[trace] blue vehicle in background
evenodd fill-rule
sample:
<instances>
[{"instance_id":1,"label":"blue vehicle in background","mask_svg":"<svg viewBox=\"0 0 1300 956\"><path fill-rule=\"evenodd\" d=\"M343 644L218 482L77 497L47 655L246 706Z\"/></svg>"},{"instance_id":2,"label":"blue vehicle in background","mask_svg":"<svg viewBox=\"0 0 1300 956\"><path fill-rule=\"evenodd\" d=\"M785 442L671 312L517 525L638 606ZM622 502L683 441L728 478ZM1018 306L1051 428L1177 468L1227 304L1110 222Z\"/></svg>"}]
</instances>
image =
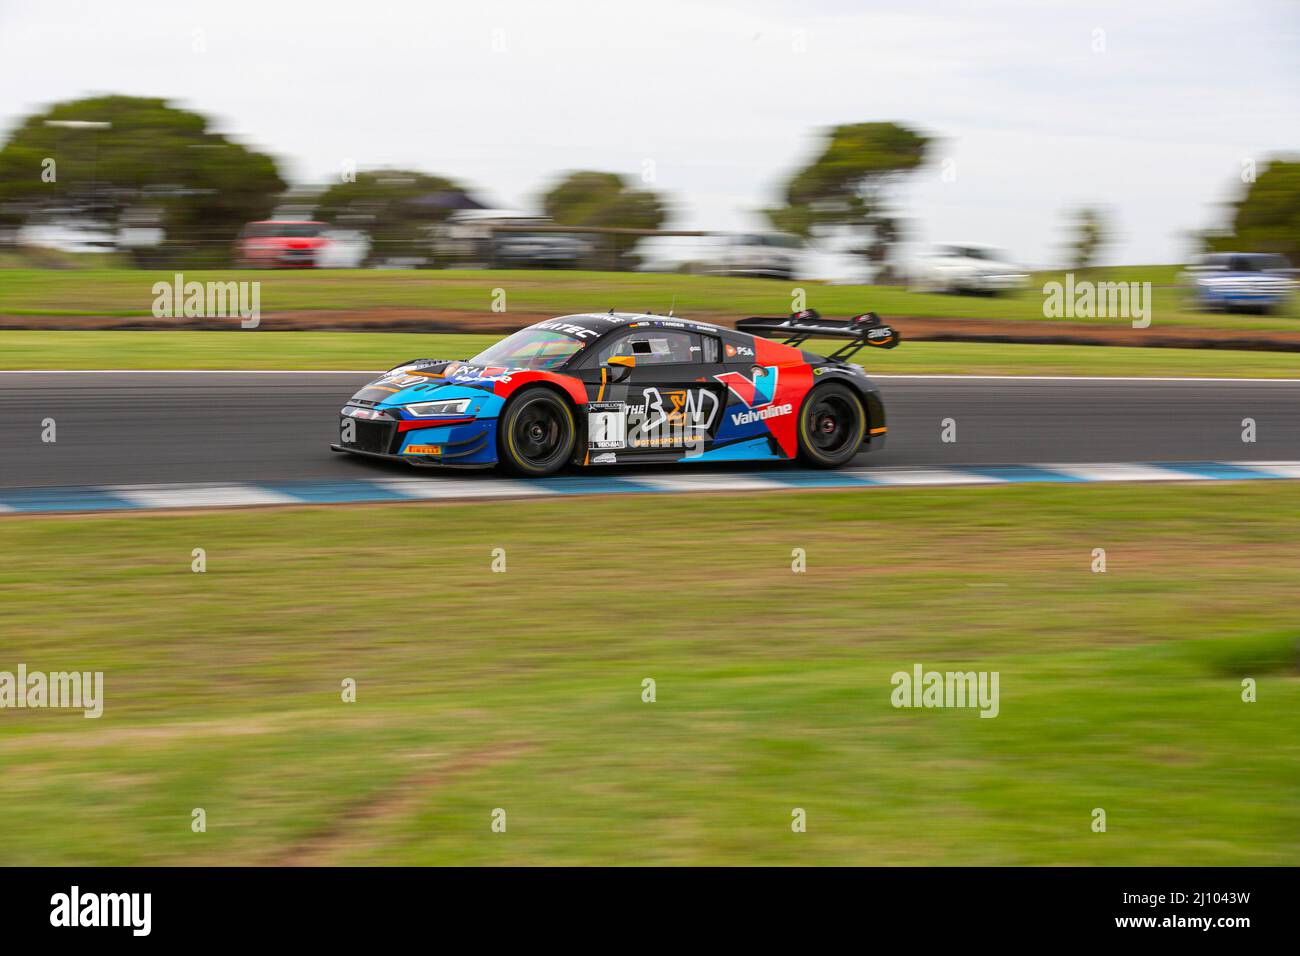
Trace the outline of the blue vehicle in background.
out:
<instances>
[{"instance_id":1,"label":"blue vehicle in background","mask_svg":"<svg viewBox=\"0 0 1300 956\"><path fill-rule=\"evenodd\" d=\"M1265 313L1281 309L1295 290L1294 271L1285 256L1269 253L1215 253L1206 256L1197 264L1188 268L1186 275L1193 308L1231 312L1255 311Z\"/></svg>"}]
</instances>

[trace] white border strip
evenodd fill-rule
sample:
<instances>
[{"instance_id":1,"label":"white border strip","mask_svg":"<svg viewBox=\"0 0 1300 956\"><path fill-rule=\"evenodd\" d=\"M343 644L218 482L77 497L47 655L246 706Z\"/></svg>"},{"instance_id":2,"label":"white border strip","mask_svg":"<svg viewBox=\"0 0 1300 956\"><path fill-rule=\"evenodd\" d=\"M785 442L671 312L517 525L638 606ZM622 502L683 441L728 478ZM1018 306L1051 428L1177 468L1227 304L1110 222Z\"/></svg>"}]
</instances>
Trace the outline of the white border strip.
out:
<instances>
[{"instance_id":1,"label":"white border strip","mask_svg":"<svg viewBox=\"0 0 1300 956\"><path fill-rule=\"evenodd\" d=\"M430 476L309 482L249 482L25 488L0 489L0 513L71 512L179 509L268 505L341 504L383 501L443 501L546 497L553 499L585 494L788 491L831 488L866 490L870 488L978 485L987 486L1052 481L1051 475L1082 482L1230 481L1264 479L1300 479L1300 461L1265 462L1105 463L936 467L890 466L839 472L816 472L816 482L801 482L807 471L739 473L679 473L648 476L596 475L542 480Z\"/></svg>"}]
</instances>

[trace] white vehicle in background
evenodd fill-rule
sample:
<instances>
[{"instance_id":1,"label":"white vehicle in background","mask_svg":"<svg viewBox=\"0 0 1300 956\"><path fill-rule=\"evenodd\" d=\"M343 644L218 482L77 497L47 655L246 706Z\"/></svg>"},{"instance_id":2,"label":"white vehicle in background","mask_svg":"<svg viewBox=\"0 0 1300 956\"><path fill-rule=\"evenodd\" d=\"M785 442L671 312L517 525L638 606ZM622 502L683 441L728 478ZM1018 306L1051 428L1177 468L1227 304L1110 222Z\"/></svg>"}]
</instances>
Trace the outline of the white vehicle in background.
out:
<instances>
[{"instance_id":1,"label":"white vehicle in background","mask_svg":"<svg viewBox=\"0 0 1300 956\"><path fill-rule=\"evenodd\" d=\"M322 233L328 241L317 253L316 264L317 268L344 268L351 269L360 268L368 255L370 244L369 236L361 230L332 228Z\"/></svg>"},{"instance_id":2,"label":"white vehicle in background","mask_svg":"<svg viewBox=\"0 0 1300 956\"><path fill-rule=\"evenodd\" d=\"M796 236L779 233L745 233L719 236L711 271L726 275L792 279L803 272L804 242Z\"/></svg>"},{"instance_id":3,"label":"white vehicle in background","mask_svg":"<svg viewBox=\"0 0 1300 956\"><path fill-rule=\"evenodd\" d=\"M1016 291L1026 286L1029 278L1028 273L1009 261L1005 253L995 247L979 243L954 243L939 243L932 252L922 258L914 271L912 285L916 291L994 295Z\"/></svg>"},{"instance_id":4,"label":"white vehicle in background","mask_svg":"<svg viewBox=\"0 0 1300 956\"><path fill-rule=\"evenodd\" d=\"M59 220L25 225L17 231L16 242L21 245L43 248L65 253L83 254L88 253L102 254L115 252L118 244L118 235L115 231L101 224L74 220Z\"/></svg>"}]
</instances>

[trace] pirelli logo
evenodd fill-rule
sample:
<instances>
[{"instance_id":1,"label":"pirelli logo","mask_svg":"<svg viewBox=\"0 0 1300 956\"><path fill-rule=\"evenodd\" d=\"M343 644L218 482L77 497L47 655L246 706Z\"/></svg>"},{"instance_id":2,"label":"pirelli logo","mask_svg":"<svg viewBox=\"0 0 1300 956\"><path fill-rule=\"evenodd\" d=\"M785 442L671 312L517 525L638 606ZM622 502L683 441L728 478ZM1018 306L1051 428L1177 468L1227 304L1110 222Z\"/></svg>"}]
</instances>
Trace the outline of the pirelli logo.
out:
<instances>
[{"instance_id":1,"label":"pirelli logo","mask_svg":"<svg viewBox=\"0 0 1300 956\"><path fill-rule=\"evenodd\" d=\"M433 455L441 455L442 447L438 445L416 444L406 445L404 451L405 454Z\"/></svg>"}]
</instances>

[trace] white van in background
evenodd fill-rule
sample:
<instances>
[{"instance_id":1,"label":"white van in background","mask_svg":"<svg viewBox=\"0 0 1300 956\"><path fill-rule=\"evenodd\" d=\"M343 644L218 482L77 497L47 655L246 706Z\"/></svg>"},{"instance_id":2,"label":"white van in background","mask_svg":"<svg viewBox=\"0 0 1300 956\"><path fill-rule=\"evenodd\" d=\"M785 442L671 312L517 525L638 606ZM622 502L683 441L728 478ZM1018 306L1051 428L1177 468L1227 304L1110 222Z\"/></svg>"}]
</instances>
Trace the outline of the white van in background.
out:
<instances>
[{"instance_id":1,"label":"white van in background","mask_svg":"<svg viewBox=\"0 0 1300 956\"><path fill-rule=\"evenodd\" d=\"M987 244L966 242L947 242L937 244L932 252L922 257L912 272L912 287L915 291L960 294L979 294L994 295L1016 291L1026 286L1029 278L1027 271L1012 263L1003 251Z\"/></svg>"},{"instance_id":2,"label":"white van in background","mask_svg":"<svg viewBox=\"0 0 1300 956\"><path fill-rule=\"evenodd\" d=\"M791 279L803 274L804 242L796 236L780 233L741 233L718 236L717 248L712 260L712 271L725 275Z\"/></svg>"}]
</instances>

